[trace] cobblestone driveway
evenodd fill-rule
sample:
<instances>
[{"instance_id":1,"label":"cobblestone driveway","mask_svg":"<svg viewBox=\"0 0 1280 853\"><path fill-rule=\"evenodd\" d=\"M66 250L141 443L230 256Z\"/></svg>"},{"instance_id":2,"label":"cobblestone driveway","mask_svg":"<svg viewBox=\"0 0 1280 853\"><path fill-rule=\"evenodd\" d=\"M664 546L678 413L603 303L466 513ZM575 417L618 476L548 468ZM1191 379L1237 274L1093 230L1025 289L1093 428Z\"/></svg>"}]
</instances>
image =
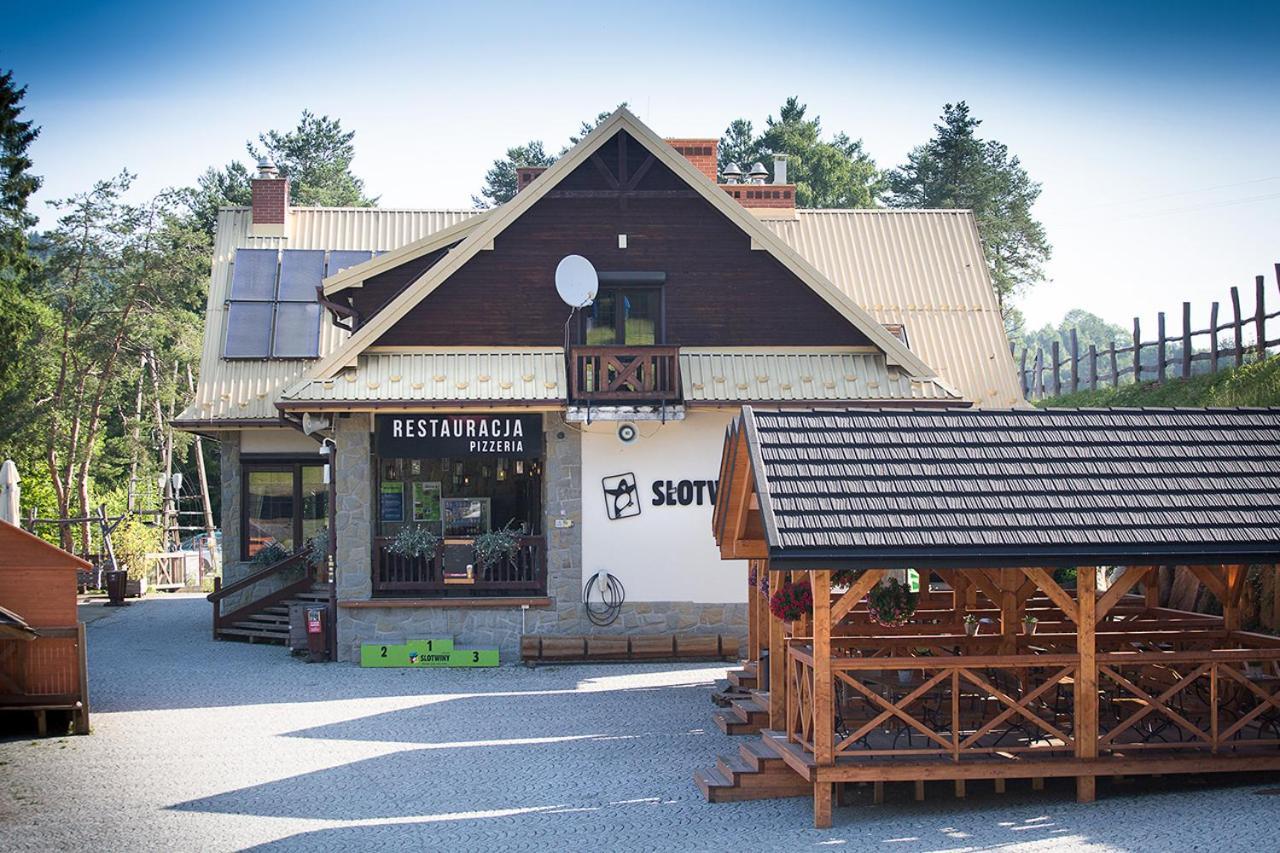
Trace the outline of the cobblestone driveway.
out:
<instances>
[{"instance_id":1,"label":"cobblestone driveway","mask_svg":"<svg viewBox=\"0 0 1280 853\"><path fill-rule=\"evenodd\" d=\"M94 732L91 736L0 742L0 850L442 849L447 850L755 850L843 848L892 851L989 849L1276 850L1280 797L1267 795L1280 780L1242 780L1233 787L1183 784L1172 790L1104 786L1099 804L1083 808L1072 803L1070 785L996 796L971 783L969 800L957 801L940 787L918 805L905 789L890 792L889 803L836 809L834 829L815 832L807 799L707 805L691 782L691 770L737 747L710 724L709 694L724 668L705 665L574 666L473 671L362 670L346 664L310 665L291 659L278 647L212 642L208 634L208 606L199 596L154 598L93 622L89 629Z\"/></svg>"}]
</instances>

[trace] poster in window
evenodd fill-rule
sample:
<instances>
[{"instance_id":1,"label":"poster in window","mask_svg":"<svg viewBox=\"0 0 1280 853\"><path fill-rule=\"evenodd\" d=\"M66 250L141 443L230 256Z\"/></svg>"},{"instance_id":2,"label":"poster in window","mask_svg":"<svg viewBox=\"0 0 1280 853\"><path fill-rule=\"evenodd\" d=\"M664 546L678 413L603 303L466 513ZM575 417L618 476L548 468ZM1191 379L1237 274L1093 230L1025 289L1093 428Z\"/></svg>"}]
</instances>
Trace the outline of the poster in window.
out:
<instances>
[{"instance_id":1,"label":"poster in window","mask_svg":"<svg viewBox=\"0 0 1280 853\"><path fill-rule=\"evenodd\" d=\"M413 482L413 521L418 522L440 522L442 516L441 509L441 482Z\"/></svg>"},{"instance_id":2,"label":"poster in window","mask_svg":"<svg viewBox=\"0 0 1280 853\"><path fill-rule=\"evenodd\" d=\"M379 510L381 522L399 523L404 521L404 484L399 482L385 482L381 483L379 498Z\"/></svg>"},{"instance_id":3,"label":"poster in window","mask_svg":"<svg viewBox=\"0 0 1280 853\"><path fill-rule=\"evenodd\" d=\"M444 537L471 537L490 531L490 502L488 498L450 498L443 501L444 526Z\"/></svg>"}]
</instances>

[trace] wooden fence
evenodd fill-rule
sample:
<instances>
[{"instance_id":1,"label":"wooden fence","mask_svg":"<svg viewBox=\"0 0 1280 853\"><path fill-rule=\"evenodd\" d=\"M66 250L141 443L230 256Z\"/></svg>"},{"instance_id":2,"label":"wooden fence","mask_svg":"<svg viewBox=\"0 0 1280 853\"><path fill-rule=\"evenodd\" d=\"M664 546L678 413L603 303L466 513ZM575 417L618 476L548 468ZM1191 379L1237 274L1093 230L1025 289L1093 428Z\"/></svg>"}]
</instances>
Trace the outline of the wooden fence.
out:
<instances>
[{"instance_id":1,"label":"wooden fence","mask_svg":"<svg viewBox=\"0 0 1280 853\"><path fill-rule=\"evenodd\" d=\"M1155 340L1144 340L1140 318L1134 317L1131 341L1113 341L1104 350L1093 344L1081 351L1076 329L1070 330L1065 343L1055 340L1048 353L1038 347L1033 356L1025 347L1018 358L1022 388L1028 399L1040 399L1078 391L1121 386L1128 383L1183 378L1242 365L1250 352L1261 359L1269 347L1280 346L1280 338L1267 339L1268 322L1280 316L1280 309L1267 314L1265 276L1254 277L1255 302L1252 314L1244 313L1239 288L1230 288L1232 316L1220 321L1220 303L1212 302L1206 328L1192 329L1192 303L1183 302L1181 334L1168 335L1165 312L1158 312ZM1280 287L1280 263L1275 265L1276 283ZM1246 333L1252 331L1252 342L1246 343ZM1197 346L1198 340L1208 337L1207 341Z\"/></svg>"}]
</instances>

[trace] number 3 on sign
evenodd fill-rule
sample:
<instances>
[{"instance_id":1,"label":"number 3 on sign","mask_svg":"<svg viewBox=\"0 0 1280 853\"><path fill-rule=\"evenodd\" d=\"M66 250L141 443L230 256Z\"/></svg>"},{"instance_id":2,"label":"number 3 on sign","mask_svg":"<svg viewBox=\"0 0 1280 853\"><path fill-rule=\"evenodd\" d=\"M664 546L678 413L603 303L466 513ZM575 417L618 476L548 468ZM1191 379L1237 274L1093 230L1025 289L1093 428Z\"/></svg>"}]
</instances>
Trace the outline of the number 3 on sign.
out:
<instances>
[{"instance_id":1,"label":"number 3 on sign","mask_svg":"<svg viewBox=\"0 0 1280 853\"><path fill-rule=\"evenodd\" d=\"M478 663L480 659L480 655L478 651L472 651L472 663Z\"/></svg>"}]
</instances>

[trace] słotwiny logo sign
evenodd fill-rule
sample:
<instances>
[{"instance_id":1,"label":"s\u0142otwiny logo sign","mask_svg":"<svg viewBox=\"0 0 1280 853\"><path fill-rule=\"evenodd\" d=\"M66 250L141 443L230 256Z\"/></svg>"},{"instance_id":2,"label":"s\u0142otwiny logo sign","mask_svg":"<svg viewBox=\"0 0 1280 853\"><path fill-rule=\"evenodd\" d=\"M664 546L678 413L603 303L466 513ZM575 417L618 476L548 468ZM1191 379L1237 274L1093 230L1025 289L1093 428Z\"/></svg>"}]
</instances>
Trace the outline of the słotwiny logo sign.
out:
<instances>
[{"instance_id":1,"label":"s\u0142otwiny logo sign","mask_svg":"<svg viewBox=\"0 0 1280 853\"><path fill-rule=\"evenodd\" d=\"M636 477L634 473L626 473L602 478L602 483L608 519L615 520L637 516L641 513Z\"/></svg>"}]
</instances>

